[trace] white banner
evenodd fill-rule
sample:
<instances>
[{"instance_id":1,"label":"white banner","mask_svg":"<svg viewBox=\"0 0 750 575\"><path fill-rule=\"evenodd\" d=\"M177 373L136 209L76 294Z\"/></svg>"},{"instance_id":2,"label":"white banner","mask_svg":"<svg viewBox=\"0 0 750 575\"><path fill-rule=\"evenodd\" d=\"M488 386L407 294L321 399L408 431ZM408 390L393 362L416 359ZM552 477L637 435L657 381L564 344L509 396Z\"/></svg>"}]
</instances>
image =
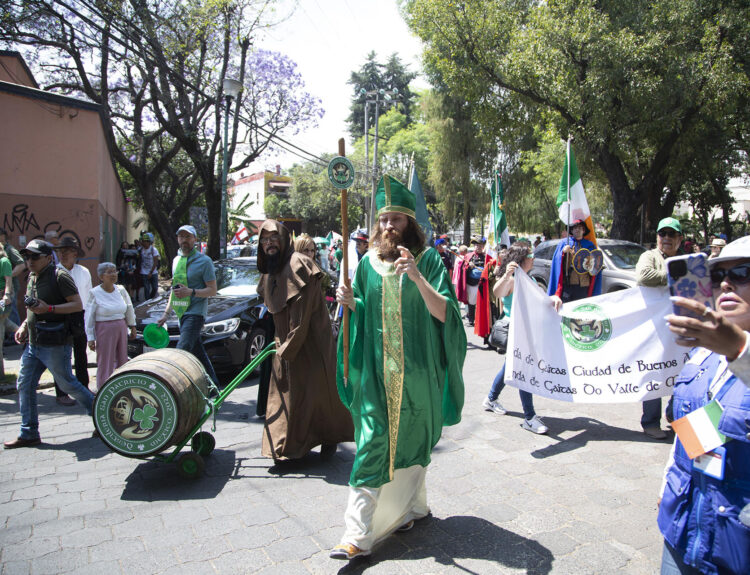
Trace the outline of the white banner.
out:
<instances>
[{"instance_id":1,"label":"white banner","mask_svg":"<svg viewBox=\"0 0 750 575\"><path fill-rule=\"evenodd\" d=\"M688 358L688 349L677 345L664 319L672 310L667 288L633 288L564 304L558 316L547 295L519 268L516 273L506 366L506 383L537 395L563 401L601 403L635 402L671 395L675 380Z\"/></svg>"}]
</instances>

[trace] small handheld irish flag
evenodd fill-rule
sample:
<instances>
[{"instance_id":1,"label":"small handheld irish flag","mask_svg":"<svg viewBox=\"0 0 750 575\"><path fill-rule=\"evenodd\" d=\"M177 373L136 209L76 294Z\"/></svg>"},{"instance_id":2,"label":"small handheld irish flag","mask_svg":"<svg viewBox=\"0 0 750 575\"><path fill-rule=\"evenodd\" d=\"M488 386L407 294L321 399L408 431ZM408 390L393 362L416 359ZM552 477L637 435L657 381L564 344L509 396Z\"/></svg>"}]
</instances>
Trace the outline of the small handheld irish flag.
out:
<instances>
[{"instance_id":1,"label":"small handheld irish flag","mask_svg":"<svg viewBox=\"0 0 750 575\"><path fill-rule=\"evenodd\" d=\"M718 400L714 400L705 406L683 417L672 422L672 428L678 436L689 457L693 459L718 447L727 442L727 437L719 432L718 428L723 409Z\"/></svg>"}]
</instances>

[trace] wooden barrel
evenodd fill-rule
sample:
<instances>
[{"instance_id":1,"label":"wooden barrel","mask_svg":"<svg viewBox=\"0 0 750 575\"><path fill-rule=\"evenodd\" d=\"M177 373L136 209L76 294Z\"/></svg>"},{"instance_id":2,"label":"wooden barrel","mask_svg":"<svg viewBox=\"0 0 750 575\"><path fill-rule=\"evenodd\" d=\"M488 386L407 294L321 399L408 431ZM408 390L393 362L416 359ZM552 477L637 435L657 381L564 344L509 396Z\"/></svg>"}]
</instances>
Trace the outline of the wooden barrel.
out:
<instances>
[{"instance_id":1,"label":"wooden barrel","mask_svg":"<svg viewBox=\"0 0 750 575\"><path fill-rule=\"evenodd\" d=\"M199 360L189 352L177 349L165 348L140 355L118 368L98 391L93 404L93 414L94 424L104 442L113 450L122 455L130 457L144 457L155 454L184 440L203 415L207 408L204 398L208 396L210 379Z\"/></svg>"}]
</instances>

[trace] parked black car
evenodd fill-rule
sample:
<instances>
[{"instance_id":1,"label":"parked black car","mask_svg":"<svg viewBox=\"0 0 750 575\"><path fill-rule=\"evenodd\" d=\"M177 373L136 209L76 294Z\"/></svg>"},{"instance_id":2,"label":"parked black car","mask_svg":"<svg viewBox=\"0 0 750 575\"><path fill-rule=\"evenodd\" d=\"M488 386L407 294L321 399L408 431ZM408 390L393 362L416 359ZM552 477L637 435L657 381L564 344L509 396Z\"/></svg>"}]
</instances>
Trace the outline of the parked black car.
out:
<instances>
[{"instance_id":1,"label":"parked black car","mask_svg":"<svg viewBox=\"0 0 750 575\"><path fill-rule=\"evenodd\" d=\"M641 254L646 250L640 245L629 241L608 239L597 239L599 249L603 252L602 293L608 293L636 286L635 267ZM544 241L534 250L534 264L529 274L543 289L547 289L550 273L551 261L560 239Z\"/></svg>"},{"instance_id":2,"label":"parked black car","mask_svg":"<svg viewBox=\"0 0 750 575\"><path fill-rule=\"evenodd\" d=\"M257 270L255 256L214 261L218 294L208 300L208 312L202 336L207 353L217 373L237 373L258 355L271 339L273 332L273 318L255 291L261 274ZM169 293L164 293L135 307L137 338L128 343L128 356L133 357L151 349L144 344L142 332L145 326L158 320L162 315L167 303ZM179 337L178 317L172 312L166 324L170 338L169 347L175 347Z\"/></svg>"}]
</instances>

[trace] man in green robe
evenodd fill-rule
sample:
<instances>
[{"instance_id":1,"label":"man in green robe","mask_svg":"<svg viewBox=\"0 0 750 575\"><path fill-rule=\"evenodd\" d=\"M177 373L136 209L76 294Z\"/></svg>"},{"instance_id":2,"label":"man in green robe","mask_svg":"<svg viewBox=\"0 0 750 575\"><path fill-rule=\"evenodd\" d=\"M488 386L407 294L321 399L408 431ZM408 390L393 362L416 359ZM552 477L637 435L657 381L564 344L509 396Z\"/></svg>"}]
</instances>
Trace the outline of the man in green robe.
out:
<instances>
[{"instance_id":1,"label":"man in green robe","mask_svg":"<svg viewBox=\"0 0 750 575\"><path fill-rule=\"evenodd\" d=\"M350 496L345 518L346 531L339 545L332 550L331 557L346 559L369 554L372 546L396 530L412 528L413 521L429 514L424 481L432 450L440 438L443 426L459 423L464 399L462 369L466 351L466 337L452 283L437 251L425 246L425 238L415 218L415 196L402 183L385 175L380 182L376 197L378 220L371 234L371 248L358 264L352 288L339 287L336 298L351 311L350 333L349 378L344 378L343 331L339 341L338 373L337 384L342 401L352 414L357 450L350 478Z\"/></svg>"}]
</instances>

